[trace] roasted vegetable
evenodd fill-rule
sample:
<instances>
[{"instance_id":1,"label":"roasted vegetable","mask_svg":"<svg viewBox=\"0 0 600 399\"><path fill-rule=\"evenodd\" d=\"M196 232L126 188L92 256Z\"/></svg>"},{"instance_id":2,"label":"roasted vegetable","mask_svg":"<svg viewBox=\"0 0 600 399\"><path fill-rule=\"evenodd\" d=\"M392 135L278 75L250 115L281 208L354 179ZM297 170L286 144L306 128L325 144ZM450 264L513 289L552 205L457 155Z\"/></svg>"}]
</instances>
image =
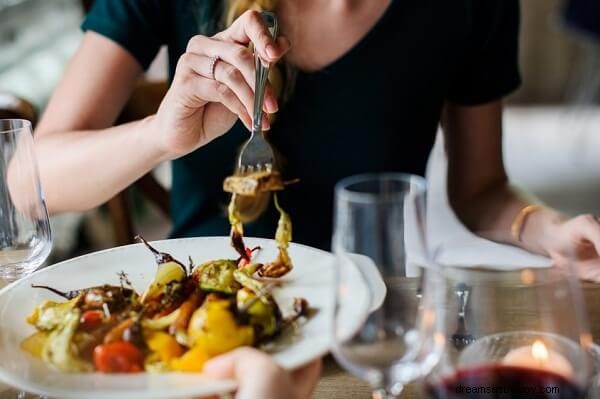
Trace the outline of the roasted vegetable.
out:
<instances>
[{"instance_id":1,"label":"roasted vegetable","mask_svg":"<svg viewBox=\"0 0 600 399\"><path fill-rule=\"evenodd\" d=\"M248 262L250 261L250 257L246 250L243 240L243 225L241 216L239 211L237 207L237 194L232 194L230 202L228 206L228 216L229 222L231 226L230 235L230 241L231 245L236 251L242 259Z\"/></svg>"},{"instance_id":2,"label":"roasted vegetable","mask_svg":"<svg viewBox=\"0 0 600 399\"><path fill-rule=\"evenodd\" d=\"M83 330L91 331L95 329L102 324L104 316L104 312L97 310L88 310L84 312L81 317L79 328Z\"/></svg>"},{"instance_id":3,"label":"roasted vegetable","mask_svg":"<svg viewBox=\"0 0 600 399\"><path fill-rule=\"evenodd\" d=\"M148 332L145 338L147 347L152 353L156 353L159 359L166 364L173 359L181 356L184 351L182 347L175 339L172 335L164 332Z\"/></svg>"},{"instance_id":4,"label":"roasted vegetable","mask_svg":"<svg viewBox=\"0 0 600 399\"><path fill-rule=\"evenodd\" d=\"M141 302L146 303L152 301L160 301L169 288L174 294L174 291L185 289L185 282L188 276L186 268L169 254L159 251L154 248L141 236L136 236L137 240L142 242L154 255L158 267L154 278L145 292L142 297Z\"/></svg>"},{"instance_id":5,"label":"roasted vegetable","mask_svg":"<svg viewBox=\"0 0 600 399\"><path fill-rule=\"evenodd\" d=\"M38 330L45 331L49 331L58 327L63 321L67 314L73 310L80 299L79 296L64 303L59 303L52 301L46 301L34 309L31 315L27 319L28 323L35 326Z\"/></svg>"},{"instance_id":6,"label":"roasted vegetable","mask_svg":"<svg viewBox=\"0 0 600 399\"><path fill-rule=\"evenodd\" d=\"M227 192L244 196L255 196L262 192L278 191L284 189L284 183L279 172L270 170L272 171L263 171L255 172L241 176L242 175L231 176L226 178L223 184L223 190Z\"/></svg>"},{"instance_id":7,"label":"roasted vegetable","mask_svg":"<svg viewBox=\"0 0 600 399\"><path fill-rule=\"evenodd\" d=\"M175 371L188 372L198 372L202 371L203 366L210 358L210 357L204 348L200 346L196 346L188 351L182 356L179 358L172 359L169 364L170 368Z\"/></svg>"},{"instance_id":8,"label":"roasted vegetable","mask_svg":"<svg viewBox=\"0 0 600 399\"><path fill-rule=\"evenodd\" d=\"M73 337L78 326L81 315L80 309L73 309L66 313L58 326L53 330L49 334L42 351L42 359L49 364L54 365L58 370L69 372L84 372L92 370L92 365L78 358L73 352L72 343Z\"/></svg>"},{"instance_id":9,"label":"roasted vegetable","mask_svg":"<svg viewBox=\"0 0 600 399\"><path fill-rule=\"evenodd\" d=\"M242 257L240 256L236 262L239 268L243 268L249 264L251 263L251 259L253 254L255 251L258 251L262 248L259 246L257 246L253 248L246 248L245 251L246 257Z\"/></svg>"},{"instance_id":10,"label":"roasted vegetable","mask_svg":"<svg viewBox=\"0 0 600 399\"><path fill-rule=\"evenodd\" d=\"M190 347L201 346L209 356L215 356L221 354L238 347L252 345L254 342L254 332L251 326L239 324L234 315L233 310L235 305L231 300L218 298L217 296L209 295L202 306L194 312L188 327L188 339Z\"/></svg>"},{"instance_id":11,"label":"roasted vegetable","mask_svg":"<svg viewBox=\"0 0 600 399\"><path fill-rule=\"evenodd\" d=\"M266 289L265 284L260 281L256 280L249 275L244 269L234 271L234 276L236 280L244 287L251 290L256 294L259 295L259 299L263 301L266 305L269 301L269 297L270 295Z\"/></svg>"},{"instance_id":12,"label":"roasted vegetable","mask_svg":"<svg viewBox=\"0 0 600 399\"><path fill-rule=\"evenodd\" d=\"M169 326L169 333L174 336L177 342L183 345L187 345L187 328L192 315L201 303L203 299L204 295L198 291L194 291L184 303L180 306L178 316Z\"/></svg>"},{"instance_id":13,"label":"roasted vegetable","mask_svg":"<svg viewBox=\"0 0 600 399\"><path fill-rule=\"evenodd\" d=\"M34 333L25 339L21 342L21 348L37 358L42 358L43 349L47 341L49 333L44 331L39 331Z\"/></svg>"},{"instance_id":14,"label":"roasted vegetable","mask_svg":"<svg viewBox=\"0 0 600 399\"><path fill-rule=\"evenodd\" d=\"M143 327L148 329L155 330L162 330L168 328L171 324L175 322L179 316L180 312L180 308L179 308L166 315L156 318L144 318L141 322Z\"/></svg>"},{"instance_id":15,"label":"roasted vegetable","mask_svg":"<svg viewBox=\"0 0 600 399\"><path fill-rule=\"evenodd\" d=\"M117 325L108 332L105 336L103 341L105 344L114 342L119 341L124 341L126 332L129 329L134 325L134 319L126 319Z\"/></svg>"},{"instance_id":16,"label":"roasted vegetable","mask_svg":"<svg viewBox=\"0 0 600 399\"><path fill-rule=\"evenodd\" d=\"M248 315L250 324L255 328L256 336L262 339L276 334L279 328L281 317L279 310L275 302L271 300L264 301L260 300L256 300L257 295L252 291L246 288L244 288L238 291L236 300L238 312L243 312Z\"/></svg>"},{"instance_id":17,"label":"roasted vegetable","mask_svg":"<svg viewBox=\"0 0 600 399\"><path fill-rule=\"evenodd\" d=\"M235 279L233 275L234 271L237 270L237 266L234 260L221 259L207 262L197 266L194 270L192 274L193 279L196 281L200 289L210 292L218 292L226 294L235 294L236 292L241 286Z\"/></svg>"},{"instance_id":18,"label":"roasted vegetable","mask_svg":"<svg viewBox=\"0 0 600 399\"><path fill-rule=\"evenodd\" d=\"M48 290L66 299L73 300L82 300L82 309L85 310L95 309L100 310L108 310L109 312L118 311L124 308L137 306L138 301L138 297L136 292L128 288L106 285L64 292L48 286L32 285L32 288L39 288Z\"/></svg>"},{"instance_id":19,"label":"roasted vegetable","mask_svg":"<svg viewBox=\"0 0 600 399\"><path fill-rule=\"evenodd\" d=\"M275 261L265 264L258 272L259 276L264 277L278 278L288 273L293 267L292 263L287 251L291 240L292 240L292 226L291 219L289 216L280 206L276 195L274 195L274 204L280 215L276 232L275 239L278 245L278 255Z\"/></svg>"},{"instance_id":20,"label":"roasted vegetable","mask_svg":"<svg viewBox=\"0 0 600 399\"><path fill-rule=\"evenodd\" d=\"M131 373L142 372L144 369L144 358L142 353L136 346L131 343L122 341L119 341L97 346L94 350L94 365L96 370L105 373Z\"/></svg>"}]
</instances>

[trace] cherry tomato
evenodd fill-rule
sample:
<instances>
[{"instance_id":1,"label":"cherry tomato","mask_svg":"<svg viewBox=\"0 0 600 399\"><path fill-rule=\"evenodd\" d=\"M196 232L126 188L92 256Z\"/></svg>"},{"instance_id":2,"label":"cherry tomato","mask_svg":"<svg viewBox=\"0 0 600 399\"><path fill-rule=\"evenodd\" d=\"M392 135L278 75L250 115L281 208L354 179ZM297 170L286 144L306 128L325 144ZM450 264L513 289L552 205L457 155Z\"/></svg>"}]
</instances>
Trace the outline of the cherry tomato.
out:
<instances>
[{"instance_id":1,"label":"cherry tomato","mask_svg":"<svg viewBox=\"0 0 600 399\"><path fill-rule=\"evenodd\" d=\"M144 369L144 358L142 352L135 346L128 342L120 341L110 343L96 346L93 355L94 365L97 371L105 373L131 373L142 372Z\"/></svg>"},{"instance_id":2,"label":"cherry tomato","mask_svg":"<svg viewBox=\"0 0 600 399\"><path fill-rule=\"evenodd\" d=\"M103 314L101 311L93 310L88 310L83 313L80 319L80 327L85 330L92 330L101 324L103 320Z\"/></svg>"}]
</instances>

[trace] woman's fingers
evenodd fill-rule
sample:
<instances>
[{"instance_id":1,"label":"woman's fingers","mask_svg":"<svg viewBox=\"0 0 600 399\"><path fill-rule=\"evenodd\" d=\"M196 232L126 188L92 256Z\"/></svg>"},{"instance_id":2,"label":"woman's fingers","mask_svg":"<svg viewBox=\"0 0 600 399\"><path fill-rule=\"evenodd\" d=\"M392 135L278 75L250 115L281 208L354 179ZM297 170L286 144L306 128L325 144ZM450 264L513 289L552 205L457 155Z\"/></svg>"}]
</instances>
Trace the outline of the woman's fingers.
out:
<instances>
[{"instance_id":1,"label":"woman's fingers","mask_svg":"<svg viewBox=\"0 0 600 399\"><path fill-rule=\"evenodd\" d=\"M237 115L247 127L252 125L252 121L244 105L230 88L225 84L215 80L198 75L188 79L182 89L185 95L189 98L195 99L201 106L209 102L217 102L222 104L231 112Z\"/></svg>"},{"instance_id":2,"label":"woman's fingers","mask_svg":"<svg viewBox=\"0 0 600 399\"><path fill-rule=\"evenodd\" d=\"M216 69L221 60L234 67L240 72L248 86L253 92L255 85L255 71L254 56L250 50L242 45L218 40L199 35L191 39L188 43L187 52L203 56L208 56L209 60L213 57L218 57L219 60L215 66ZM278 110L277 100L273 88L268 83L265 92L265 106L263 107L265 112L274 113ZM210 64L203 66L205 73L210 73Z\"/></svg>"},{"instance_id":3,"label":"woman's fingers","mask_svg":"<svg viewBox=\"0 0 600 399\"><path fill-rule=\"evenodd\" d=\"M597 254L600 254L600 224L597 217L593 215L583 215L576 217L579 232L583 238L593 244Z\"/></svg>"},{"instance_id":4,"label":"woman's fingers","mask_svg":"<svg viewBox=\"0 0 600 399\"><path fill-rule=\"evenodd\" d=\"M221 60L216 61L213 66L213 60L209 57L192 53L185 53L180 59L178 66L178 71L180 78L185 80L185 76L192 77L187 81L195 81L194 77L200 77L205 79L200 81L202 86L202 91L197 93L199 97L209 101L219 101L213 99L218 98L223 99L223 103L226 107L239 116L246 127L251 131L252 121L251 117L253 110L254 94L243 78L240 71L231 65ZM270 128L268 117L263 115L263 126L266 131ZM207 84L209 89L216 90L218 95L216 97L206 93L205 89ZM218 82L226 86L229 91L222 87L213 83L207 83L207 81ZM244 112L238 111L238 102L243 105ZM234 94L238 101L231 100L230 91ZM183 85L190 84L184 81Z\"/></svg>"},{"instance_id":5,"label":"woman's fingers","mask_svg":"<svg viewBox=\"0 0 600 399\"><path fill-rule=\"evenodd\" d=\"M182 62L189 68L193 70L196 74L209 79L213 79L226 85L232 90L245 107L248 114L252 115L254 97L252 89L248 85L239 69L236 68L223 60L215 60L210 57L193 53L185 53L182 57Z\"/></svg>"},{"instance_id":6,"label":"woman's fingers","mask_svg":"<svg viewBox=\"0 0 600 399\"><path fill-rule=\"evenodd\" d=\"M293 383L296 388L297 396L299 398L310 398L316 386L321 374L322 364L321 358L301 368L294 371L291 373Z\"/></svg>"},{"instance_id":7,"label":"woman's fingers","mask_svg":"<svg viewBox=\"0 0 600 399\"><path fill-rule=\"evenodd\" d=\"M267 62L275 62L281 58L289 49L289 41L283 39L275 41L265 25L259 12L250 9L243 14L227 29L214 36L217 40L232 41L242 45L246 45L252 42L260 57Z\"/></svg>"},{"instance_id":8,"label":"woman's fingers","mask_svg":"<svg viewBox=\"0 0 600 399\"><path fill-rule=\"evenodd\" d=\"M588 260L575 262L574 268L577 275L580 279L591 282L600 283L600 259L590 259Z\"/></svg>"}]
</instances>

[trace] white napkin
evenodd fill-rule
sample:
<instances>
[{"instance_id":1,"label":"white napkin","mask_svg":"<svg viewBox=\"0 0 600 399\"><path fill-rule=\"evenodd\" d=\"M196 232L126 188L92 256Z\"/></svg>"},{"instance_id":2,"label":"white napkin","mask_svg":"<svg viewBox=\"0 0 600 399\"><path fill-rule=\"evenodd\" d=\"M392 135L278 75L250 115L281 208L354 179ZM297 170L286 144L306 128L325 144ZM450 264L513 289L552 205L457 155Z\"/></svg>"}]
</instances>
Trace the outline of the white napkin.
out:
<instances>
[{"instance_id":1,"label":"white napkin","mask_svg":"<svg viewBox=\"0 0 600 399\"><path fill-rule=\"evenodd\" d=\"M476 236L469 232L457 218L448 203L446 192L446 174L447 166L443 140L439 134L429 160L427 175L429 187L427 217L427 234L429 250L437 257L437 261L442 264L460 266L485 266L490 268L511 270L524 267L546 267L551 263L548 258L535 255L517 248L492 242Z\"/></svg>"}]
</instances>

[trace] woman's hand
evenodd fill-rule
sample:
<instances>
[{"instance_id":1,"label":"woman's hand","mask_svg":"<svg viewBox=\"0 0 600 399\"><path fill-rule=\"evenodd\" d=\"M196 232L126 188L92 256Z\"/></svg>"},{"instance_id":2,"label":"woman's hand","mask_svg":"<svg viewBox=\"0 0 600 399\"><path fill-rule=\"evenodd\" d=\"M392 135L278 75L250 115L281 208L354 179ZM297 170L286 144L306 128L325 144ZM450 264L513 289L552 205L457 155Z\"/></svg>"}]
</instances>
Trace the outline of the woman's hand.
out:
<instances>
[{"instance_id":1,"label":"woman's hand","mask_svg":"<svg viewBox=\"0 0 600 399\"><path fill-rule=\"evenodd\" d=\"M152 121L154 134L160 149L170 159L186 154L207 143L228 131L239 117L249 130L252 122L255 76L254 56L248 45L253 42L256 51L263 60L270 63L278 61L289 49L289 41L284 37L273 40L257 11L247 11L227 29L211 37L199 35L192 38L188 43L187 50L179 59L174 78L171 86ZM264 111L273 114L278 108L277 100L272 87L268 84L265 92ZM266 116L263 125L268 130L269 124Z\"/></svg>"},{"instance_id":2,"label":"woman's hand","mask_svg":"<svg viewBox=\"0 0 600 399\"><path fill-rule=\"evenodd\" d=\"M255 349L249 348L241 348L207 362L204 368L204 373L213 378L228 379L235 379L239 385L234 399L309 399L320 376L321 364L320 360L314 362L290 373L285 371L273 361L271 357Z\"/></svg>"},{"instance_id":3,"label":"woman's hand","mask_svg":"<svg viewBox=\"0 0 600 399\"><path fill-rule=\"evenodd\" d=\"M538 221L543 217L549 222L544 230L538 233L540 245L557 263L570 262L575 273L582 279L591 281L600 282L600 221L593 215L582 215L572 218L567 218L552 210L542 209L539 215L531 214L531 222L535 222L537 217L538 225L544 225ZM531 232L527 233L527 224L525 232L533 239Z\"/></svg>"}]
</instances>

